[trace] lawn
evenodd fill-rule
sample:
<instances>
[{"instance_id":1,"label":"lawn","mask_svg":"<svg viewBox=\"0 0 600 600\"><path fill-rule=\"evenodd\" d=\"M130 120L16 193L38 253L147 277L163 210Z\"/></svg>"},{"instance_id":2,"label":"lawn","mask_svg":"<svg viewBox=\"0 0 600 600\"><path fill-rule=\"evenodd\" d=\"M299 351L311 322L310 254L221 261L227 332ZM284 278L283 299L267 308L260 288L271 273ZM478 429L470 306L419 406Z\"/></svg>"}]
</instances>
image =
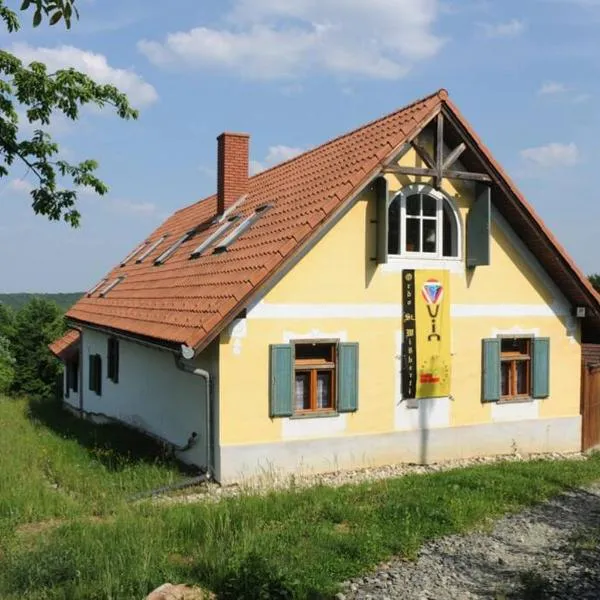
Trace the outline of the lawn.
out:
<instances>
[{"instance_id":1,"label":"lawn","mask_svg":"<svg viewBox=\"0 0 600 600\"><path fill-rule=\"evenodd\" d=\"M146 501L135 504L126 502L132 493L174 481L182 476L176 465L138 447L135 456L123 451L132 442L121 429L106 430L68 419L63 426L55 406L35 404L30 409L25 401L0 400L0 464L3 468L0 492L0 597L4 599L136 599L165 581L197 583L217 592L220 598L326 598L335 593L338 582L365 571L395 553L413 558L420 545L429 538L489 525L491 518L543 500L567 488L600 479L600 456L584 461L545 461L500 463L337 488L321 487L274 492L262 497L249 495L226 499L218 504L166 505ZM111 439L120 444L120 451L107 445Z\"/></svg>"}]
</instances>

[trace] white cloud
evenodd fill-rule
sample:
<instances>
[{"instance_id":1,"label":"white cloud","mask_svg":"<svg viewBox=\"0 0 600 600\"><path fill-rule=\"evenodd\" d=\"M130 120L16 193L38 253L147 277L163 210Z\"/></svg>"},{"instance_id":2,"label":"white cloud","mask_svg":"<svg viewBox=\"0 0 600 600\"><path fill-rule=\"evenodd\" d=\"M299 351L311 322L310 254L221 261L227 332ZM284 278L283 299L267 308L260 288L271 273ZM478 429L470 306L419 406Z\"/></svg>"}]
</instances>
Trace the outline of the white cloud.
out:
<instances>
[{"instance_id":1,"label":"white cloud","mask_svg":"<svg viewBox=\"0 0 600 600\"><path fill-rule=\"evenodd\" d=\"M0 196L8 195L13 197L18 196L23 196L28 195L31 190L33 189L33 185L28 181L22 178L14 178L9 181L4 185L0 189Z\"/></svg>"},{"instance_id":2,"label":"white cloud","mask_svg":"<svg viewBox=\"0 0 600 600\"><path fill-rule=\"evenodd\" d=\"M383 79L396 79L406 74L415 63L432 57L440 50L444 40L434 33L433 26L440 12L437 0L293 0L236 0L232 10L226 17L230 27L218 28L199 27L169 34L163 42L141 40L137 47L152 62L161 67L176 66L203 69L226 69L246 77L257 79L269 79L299 76L308 71L317 70L349 76L361 76Z\"/></svg>"},{"instance_id":3,"label":"white cloud","mask_svg":"<svg viewBox=\"0 0 600 600\"><path fill-rule=\"evenodd\" d=\"M121 199L112 199L110 203L111 209L115 212L120 214L129 215L146 216L150 217L158 214L158 207L154 204L150 202L143 202L139 203Z\"/></svg>"},{"instance_id":4,"label":"white cloud","mask_svg":"<svg viewBox=\"0 0 600 600\"><path fill-rule=\"evenodd\" d=\"M568 89L564 83L553 81L549 81L544 83L543 83L539 90L538 89L538 94L543 95L551 95L565 93Z\"/></svg>"},{"instance_id":5,"label":"white cloud","mask_svg":"<svg viewBox=\"0 0 600 600\"><path fill-rule=\"evenodd\" d=\"M576 95L573 99L573 103L580 104L580 103L584 103L588 101L592 98L592 95L588 93L581 93Z\"/></svg>"},{"instance_id":6,"label":"white cloud","mask_svg":"<svg viewBox=\"0 0 600 600\"><path fill-rule=\"evenodd\" d=\"M63 68L72 67L88 75L98 83L115 85L120 91L126 93L134 106L140 106L153 103L158 99L158 95L154 87L133 71L110 66L105 55L85 51L75 47L65 45L54 48L33 47L25 43L15 43L10 50L26 64L35 61L39 61L46 64L50 72Z\"/></svg>"},{"instance_id":7,"label":"white cloud","mask_svg":"<svg viewBox=\"0 0 600 600\"><path fill-rule=\"evenodd\" d=\"M523 159L529 163L544 169L566 166L571 166L575 164L579 161L579 150L574 142L566 144L554 142L544 145L521 150L520 154Z\"/></svg>"},{"instance_id":8,"label":"white cloud","mask_svg":"<svg viewBox=\"0 0 600 600\"><path fill-rule=\"evenodd\" d=\"M524 32L526 27L524 22L518 19L513 19L505 23L487 24L482 24L483 31L488 38L509 38L516 37Z\"/></svg>"},{"instance_id":9,"label":"white cloud","mask_svg":"<svg viewBox=\"0 0 600 600\"><path fill-rule=\"evenodd\" d=\"M33 185L28 181L24 179L20 178L13 179L7 184L6 189L7 192L11 192L15 194L28 194L33 189Z\"/></svg>"},{"instance_id":10,"label":"white cloud","mask_svg":"<svg viewBox=\"0 0 600 600\"><path fill-rule=\"evenodd\" d=\"M281 145L270 146L264 161L251 160L249 164L249 171L252 176L270 167L295 157L304 152L306 149Z\"/></svg>"}]
</instances>

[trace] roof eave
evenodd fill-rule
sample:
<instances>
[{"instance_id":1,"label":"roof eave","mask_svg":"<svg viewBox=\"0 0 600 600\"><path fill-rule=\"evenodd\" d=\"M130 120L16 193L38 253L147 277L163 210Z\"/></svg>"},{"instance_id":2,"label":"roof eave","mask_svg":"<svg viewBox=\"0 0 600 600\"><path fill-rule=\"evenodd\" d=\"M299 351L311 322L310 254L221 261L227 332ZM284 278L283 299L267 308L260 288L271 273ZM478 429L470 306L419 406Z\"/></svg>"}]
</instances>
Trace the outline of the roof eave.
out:
<instances>
[{"instance_id":1,"label":"roof eave","mask_svg":"<svg viewBox=\"0 0 600 600\"><path fill-rule=\"evenodd\" d=\"M100 325L71 317L67 313L67 323L71 326L90 329L107 335L129 340L136 343L176 353L180 353L182 348L185 344L185 341L180 341L166 340L149 336L140 335L130 331L126 331L115 328Z\"/></svg>"}]
</instances>

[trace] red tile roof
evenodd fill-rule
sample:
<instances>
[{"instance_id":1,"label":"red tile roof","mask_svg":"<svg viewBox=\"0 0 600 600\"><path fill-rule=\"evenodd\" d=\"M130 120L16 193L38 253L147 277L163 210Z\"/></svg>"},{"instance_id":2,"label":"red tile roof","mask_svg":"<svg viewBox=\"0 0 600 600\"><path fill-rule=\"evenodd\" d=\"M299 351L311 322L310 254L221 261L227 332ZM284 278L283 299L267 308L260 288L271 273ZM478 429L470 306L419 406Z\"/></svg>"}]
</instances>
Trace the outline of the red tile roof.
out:
<instances>
[{"instance_id":1,"label":"red tile roof","mask_svg":"<svg viewBox=\"0 0 600 600\"><path fill-rule=\"evenodd\" d=\"M109 282L118 277L126 277L103 298L97 292L82 298L66 315L73 323L86 323L176 345L183 344L198 349L205 347L248 303L270 278L291 262L332 217L381 171L382 165L410 140L443 108L452 111L471 135L476 136L448 99L446 90L436 93L255 176L248 180L248 194L233 213L244 217L253 213L257 207L268 203L274 205L224 252L213 255L212 249L190 261L190 253L219 226L210 222L216 213L216 195L176 212L148 238L151 243L168 233L168 238L139 265L132 259L124 266L116 266L106 277ZM521 218L531 219L541 228L546 238L552 261L557 262L557 252L567 263L572 287L587 291L585 279L543 225L532 209L509 182L521 205ZM185 233L202 224L208 226L182 245L163 265L155 266L153 261ZM505 176L483 145L477 141L501 176ZM598 303L598 298L592 291L592 302Z\"/></svg>"},{"instance_id":2,"label":"red tile roof","mask_svg":"<svg viewBox=\"0 0 600 600\"><path fill-rule=\"evenodd\" d=\"M69 329L64 335L53 342L48 346L51 352L57 356L61 357L74 350L80 339L80 331L75 329Z\"/></svg>"}]
</instances>

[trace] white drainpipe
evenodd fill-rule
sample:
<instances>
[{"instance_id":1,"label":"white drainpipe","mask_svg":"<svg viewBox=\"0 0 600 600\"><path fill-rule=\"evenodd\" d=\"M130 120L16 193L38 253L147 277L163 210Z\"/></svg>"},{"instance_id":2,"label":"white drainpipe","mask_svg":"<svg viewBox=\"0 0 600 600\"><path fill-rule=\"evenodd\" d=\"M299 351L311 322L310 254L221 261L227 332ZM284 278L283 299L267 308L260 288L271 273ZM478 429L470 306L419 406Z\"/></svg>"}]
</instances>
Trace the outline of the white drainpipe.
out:
<instances>
[{"instance_id":1,"label":"white drainpipe","mask_svg":"<svg viewBox=\"0 0 600 600\"><path fill-rule=\"evenodd\" d=\"M193 359L194 353L193 349L183 345L181 351L181 356L175 355L175 361L177 368L183 371L203 378L205 383L206 397L206 445L207 467L207 476L210 480L213 476L212 451L211 436L212 431L211 428L211 377L209 372L204 369L195 367L186 361Z\"/></svg>"}]
</instances>

